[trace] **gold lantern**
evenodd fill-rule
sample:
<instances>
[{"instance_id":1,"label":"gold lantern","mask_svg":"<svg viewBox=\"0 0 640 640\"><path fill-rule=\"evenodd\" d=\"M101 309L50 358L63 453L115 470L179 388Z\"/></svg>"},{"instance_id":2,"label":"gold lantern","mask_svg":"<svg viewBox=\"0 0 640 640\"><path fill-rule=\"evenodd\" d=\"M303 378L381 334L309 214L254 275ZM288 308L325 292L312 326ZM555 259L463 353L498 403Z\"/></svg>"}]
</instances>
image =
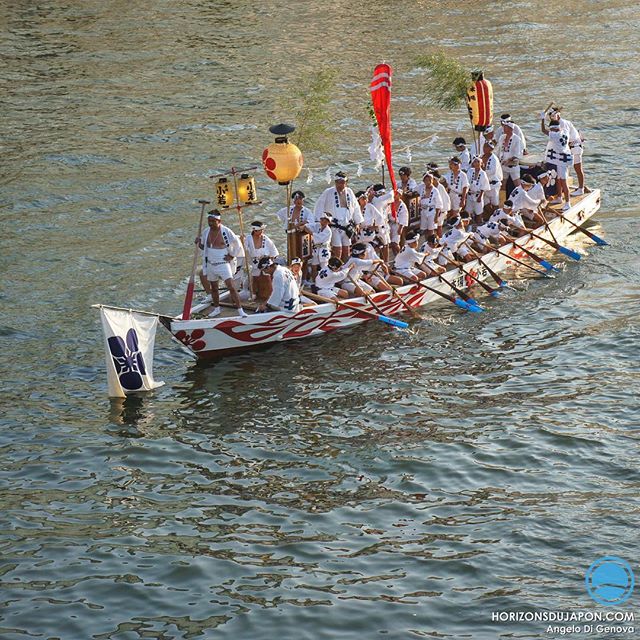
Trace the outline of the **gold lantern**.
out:
<instances>
[{"instance_id":1,"label":"gold lantern","mask_svg":"<svg viewBox=\"0 0 640 640\"><path fill-rule=\"evenodd\" d=\"M288 185L300 174L303 164L303 157L299 148L288 140L287 135L296 129L292 125L280 124L270 127L270 132L276 135L275 142L271 144L263 151L262 158L263 167L268 177L282 185Z\"/></svg>"},{"instance_id":2,"label":"gold lantern","mask_svg":"<svg viewBox=\"0 0 640 640\"><path fill-rule=\"evenodd\" d=\"M239 204L252 204L257 202L257 192L254 178L248 174L241 174L237 182L237 195Z\"/></svg>"},{"instance_id":3,"label":"gold lantern","mask_svg":"<svg viewBox=\"0 0 640 640\"><path fill-rule=\"evenodd\" d=\"M216 190L216 198L218 206L225 208L230 207L234 201L233 192L231 184L225 177L220 177L217 181L215 186Z\"/></svg>"}]
</instances>

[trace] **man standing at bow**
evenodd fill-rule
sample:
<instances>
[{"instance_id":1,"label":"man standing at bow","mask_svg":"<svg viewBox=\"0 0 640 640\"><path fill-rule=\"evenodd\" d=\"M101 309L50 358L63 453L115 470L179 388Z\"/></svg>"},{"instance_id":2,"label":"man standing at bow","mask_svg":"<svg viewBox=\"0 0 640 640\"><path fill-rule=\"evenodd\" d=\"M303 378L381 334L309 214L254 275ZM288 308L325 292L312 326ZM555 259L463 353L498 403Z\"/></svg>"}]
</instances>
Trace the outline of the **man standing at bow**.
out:
<instances>
[{"instance_id":1,"label":"man standing at bow","mask_svg":"<svg viewBox=\"0 0 640 640\"><path fill-rule=\"evenodd\" d=\"M338 171L335 175L334 187L327 188L320 196L315 205L314 212L317 220L322 213L328 213L333 217L332 230L332 255L339 257L345 262L349 257L351 242L351 237L356 231L356 227L364 221L358 202L354 193L347 185L348 178L342 171Z\"/></svg>"},{"instance_id":2,"label":"man standing at bow","mask_svg":"<svg viewBox=\"0 0 640 640\"><path fill-rule=\"evenodd\" d=\"M195 242L203 252L203 272L210 284L213 310L209 313L209 317L215 317L220 314L218 282L221 278L228 289L231 298L238 311L239 316L243 317L247 315L242 308L233 277L236 266L236 258L245 256L240 238L229 228L221 224L221 212L217 209L213 209L207 215L208 228L204 229L202 236L196 237Z\"/></svg>"}]
</instances>

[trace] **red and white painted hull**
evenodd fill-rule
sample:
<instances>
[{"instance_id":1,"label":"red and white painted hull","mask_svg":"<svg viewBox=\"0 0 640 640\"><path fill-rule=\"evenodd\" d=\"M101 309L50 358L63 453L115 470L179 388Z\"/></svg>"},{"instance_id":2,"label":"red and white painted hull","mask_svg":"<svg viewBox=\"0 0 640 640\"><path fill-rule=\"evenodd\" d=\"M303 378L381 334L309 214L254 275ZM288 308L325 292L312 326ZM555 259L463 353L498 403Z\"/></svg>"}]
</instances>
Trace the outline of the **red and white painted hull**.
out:
<instances>
[{"instance_id":1,"label":"red and white painted hull","mask_svg":"<svg viewBox=\"0 0 640 640\"><path fill-rule=\"evenodd\" d=\"M318 336L368 321L371 317L362 313L358 309L378 313L365 298L348 299L348 304L357 309L350 309L328 303L303 308L295 314L276 312L257 314L245 317L181 320L179 316L163 323L169 329L173 336L201 360L211 360L274 343ZM582 198L562 215L580 226L600 209L600 190L595 190ZM441 297L414 283L397 288L397 292L408 305L417 308L435 301L443 302ZM501 251L520 260L528 260L527 256L518 246L523 245L537 253L548 251L549 245L528 235L515 242L501 247ZM382 313L391 316L403 313L406 309L397 297L390 292L380 292L370 296ZM498 273L518 264L495 252L484 255L482 260L494 271ZM457 269L442 274L445 279L461 289L472 287L474 280ZM575 231L575 227L558 217L551 221L550 226L556 239L560 241ZM465 265L465 269L484 281L490 277L487 269L476 260ZM451 289L437 278L429 278L424 283L447 294L452 294ZM542 227L535 234L551 239L550 232Z\"/></svg>"}]
</instances>

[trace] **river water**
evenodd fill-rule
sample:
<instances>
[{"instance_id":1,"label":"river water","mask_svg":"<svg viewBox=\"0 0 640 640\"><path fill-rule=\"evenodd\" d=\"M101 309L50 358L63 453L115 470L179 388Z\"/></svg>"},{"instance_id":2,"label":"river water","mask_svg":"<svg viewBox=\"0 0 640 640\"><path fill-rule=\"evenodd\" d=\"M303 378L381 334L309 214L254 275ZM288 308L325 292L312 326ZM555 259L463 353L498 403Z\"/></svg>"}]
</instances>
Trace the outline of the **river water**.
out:
<instances>
[{"instance_id":1,"label":"river water","mask_svg":"<svg viewBox=\"0 0 640 640\"><path fill-rule=\"evenodd\" d=\"M4 0L2 12L2 115L0 368L3 384L0 442L0 637L81 639L202 638L552 638L544 623L492 622L492 611L604 611L585 592L584 571L601 555L628 559L637 573L639 512L638 425L640 263L638 34L640 10L633 2L572 0L556 5L518 0L487 5L470 2L203 2L27 2ZM163 332L157 338L155 372L167 384L148 396L108 400L101 333L94 302L172 313L181 308L199 212L196 199L213 196L209 174L256 162L271 139L267 126L295 119L295 95L314 72L330 67L339 74L331 105L336 121L331 153L308 152L300 181L311 203L326 185L325 174L343 168L356 189L375 178L368 156L368 85L374 65L384 59L394 67L393 123L397 164L410 163L406 147L413 143L411 164L419 174L427 160L445 160L453 137L465 132L465 112L445 113L426 102L417 57L440 47L470 68L482 66L494 85L496 114L509 111L525 130L532 150L543 147L536 114L554 99L585 133L588 184L603 188L603 205L592 228L611 243L603 249L575 235L567 243L586 254L579 263L553 256L562 270L555 280L539 281L518 270L510 279L516 290L484 301L486 313L470 315L442 305L424 310L408 334L373 322L354 330L227 360L212 367L195 366ZM263 206L250 214L268 221L271 235L283 242L273 214L283 203L283 190L256 173ZM593 638L640 637L631 633L594 632ZM637 593L619 610L636 611Z\"/></svg>"}]
</instances>

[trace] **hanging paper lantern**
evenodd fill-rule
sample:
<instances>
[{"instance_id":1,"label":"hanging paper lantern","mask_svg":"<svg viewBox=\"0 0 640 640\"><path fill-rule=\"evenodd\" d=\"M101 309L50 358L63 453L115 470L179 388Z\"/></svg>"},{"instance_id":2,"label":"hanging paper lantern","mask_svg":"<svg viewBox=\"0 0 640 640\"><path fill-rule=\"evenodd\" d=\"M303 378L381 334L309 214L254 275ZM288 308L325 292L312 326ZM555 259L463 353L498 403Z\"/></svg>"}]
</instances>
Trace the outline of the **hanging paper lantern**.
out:
<instances>
[{"instance_id":1,"label":"hanging paper lantern","mask_svg":"<svg viewBox=\"0 0 640 640\"><path fill-rule=\"evenodd\" d=\"M279 124L270 128L271 132L277 135L275 142L271 144L263 151L262 158L263 167L268 177L282 185L288 184L296 178L300 173L303 166L303 157L299 148L287 140L287 135L296 129L290 125Z\"/></svg>"},{"instance_id":2,"label":"hanging paper lantern","mask_svg":"<svg viewBox=\"0 0 640 640\"><path fill-rule=\"evenodd\" d=\"M249 204L257 202L257 193L254 178L248 174L241 174L241 175L237 183L237 195L240 204Z\"/></svg>"},{"instance_id":3,"label":"hanging paper lantern","mask_svg":"<svg viewBox=\"0 0 640 640\"><path fill-rule=\"evenodd\" d=\"M231 206L234 200L231 185L227 179L223 177L218 179L215 186L216 190L216 198L218 206L222 208L227 208Z\"/></svg>"},{"instance_id":4,"label":"hanging paper lantern","mask_svg":"<svg viewBox=\"0 0 640 640\"><path fill-rule=\"evenodd\" d=\"M473 128L477 131L483 131L492 123L493 97L493 92L491 82L484 79L483 72L475 72L472 76L473 82L467 91L466 100L469 116L472 122Z\"/></svg>"}]
</instances>

